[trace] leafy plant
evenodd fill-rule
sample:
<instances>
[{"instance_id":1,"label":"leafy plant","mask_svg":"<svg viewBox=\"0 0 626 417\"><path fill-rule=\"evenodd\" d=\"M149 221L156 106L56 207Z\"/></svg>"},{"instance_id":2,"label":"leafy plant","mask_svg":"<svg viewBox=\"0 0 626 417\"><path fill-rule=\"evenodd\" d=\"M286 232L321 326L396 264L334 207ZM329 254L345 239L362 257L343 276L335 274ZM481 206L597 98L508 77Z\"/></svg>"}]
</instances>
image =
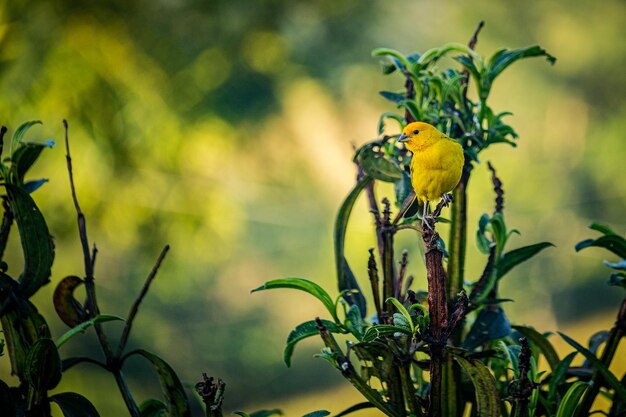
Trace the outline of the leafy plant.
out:
<instances>
[{"instance_id":1,"label":"leafy plant","mask_svg":"<svg viewBox=\"0 0 626 417\"><path fill-rule=\"evenodd\" d=\"M188 401L179 378L167 362L155 354L142 349L125 352L132 325L140 304L169 248L164 248L126 319L113 315L101 313L96 298L94 271L97 249L90 246L86 231L86 222L78 201L74 185L66 123L66 138L67 162L73 199L77 213L79 234L83 250L84 277L68 276L59 282L54 293L54 306L60 318L71 329L54 341L45 318L29 300L42 286L50 282L51 268L55 255L53 242L43 215L30 195L45 183L46 179L26 180L26 175L46 147L53 147L54 141L38 142L25 141L25 133L39 121L24 123L15 132L10 142L9 151L0 164L0 174L5 193L2 197L4 211L0 232L0 257L4 255L11 228L15 224L18 228L24 259L24 268L17 278L10 275L8 265L2 260L0 271L0 320L7 352L11 362L12 372L21 380L18 387L10 387L0 380L0 410L10 416L49 416L51 411L50 404L55 403L66 417L91 417L100 415L88 399L76 392L49 394L59 383L64 373L81 363L94 363L114 376L131 416L156 416L163 412L172 416L191 416ZM163 389L165 400L148 400L138 406L122 373L123 364L130 356L141 356L148 360L156 370ZM73 357L61 359L58 348L89 328L94 327L107 363L88 357ZM109 341L103 323L122 320L126 324L116 350ZM74 292L81 285L85 285L87 297L82 304L74 296ZM3 126L0 135L0 156L3 149L4 139L7 129Z\"/></svg>"},{"instance_id":2,"label":"leafy plant","mask_svg":"<svg viewBox=\"0 0 626 417\"><path fill-rule=\"evenodd\" d=\"M505 143L514 146L518 135L504 120L510 113L493 111L488 102L495 80L510 65L525 58L544 57L552 64L556 60L539 46L497 51L487 59L474 51L482 22L467 46L453 42L421 53L404 54L388 48L374 49L373 56L385 58L383 74L400 74L404 83L402 90L379 93L402 112L383 112L378 123L380 138L357 149L354 158L358 175L355 185L339 208L334 233L336 271L339 293L336 299L313 282L300 278L287 278L270 281L253 291L291 287L315 295L327 309L328 319L315 318L296 327L288 336L284 360L289 367L295 345L304 338L319 335L325 345L317 356L331 363L367 400L338 415L344 415L365 407L375 407L388 416L461 416L469 405L475 416L523 416L586 415L599 391L613 399L612 415L623 411L624 378L620 381L607 369L624 330L624 302L615 328L601 336L589 350L565 335L561 336L587 359L582 373L576 373L571 366L576 352L561 359L546 336L529 327L511 324L500 304L509 300L500 298L497 284L511 271L552 245L546 241L510 250L509 243L518 231L508 226L504 212L504 190L494 167L488 162L495 197L494 211L479 218L475 245L486 258L482 274L470 284L464 268L467 234L467 184L483 150L494 144ZM389 120L400 128L415 120L428 122L462 143L466 157L461 181L454 191L449 239L445 243L436 230L445 201L440 202L422 229L410 182L409 170L411 154L395 139L399 134L387 133ZM345 231L356 199L365 192L373 216L377 248L370 249L367 281L358 280L344 254ZM421 254L428 283L427 291L412 290L412 277L407 275L408 251L398 260L394 241L395 235L405 229L421 235ZM624 239L605 226L594 225L604 236L578 244L577 249L594 246L603 247L624 258ZM394 205L385 197L380 206L375 187L380 181L394 184ZM605 263L616 270L609 282L624 287L624 261ZM453 59L461 68L438 66L444 56ZM373 306L369 312L362 286L372 291ZM551 369L540 372L537 364L543 356ZM347 345L343 348L336 338L337 334L348 335ZM599 359L595 353L603 341L607 343ZM472 84L476 100L467 95Z\"/></svg>"}]
</instances>

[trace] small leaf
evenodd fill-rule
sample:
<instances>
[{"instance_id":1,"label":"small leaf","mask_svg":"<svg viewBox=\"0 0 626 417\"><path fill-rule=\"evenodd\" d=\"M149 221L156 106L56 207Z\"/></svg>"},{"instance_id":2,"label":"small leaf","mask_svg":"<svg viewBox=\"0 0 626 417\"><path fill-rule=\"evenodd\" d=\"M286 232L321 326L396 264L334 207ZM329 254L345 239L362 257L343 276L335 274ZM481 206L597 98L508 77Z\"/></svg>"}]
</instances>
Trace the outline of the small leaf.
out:
<instances>
[{"instance_id":1,"label":"small leaf","mask_svg":"<svg viewBox=\"0 0 626 417\"><path fill-rule=\"evenodd\" d=\"M53 300L54 306L57 313L63 322L69 326L74 327L84 321L86 316L83 306L77 301L73 295L76 288L84 283L82 279L76 276L69 276L61 280L54 291Z\"/></svg>"},{"instance_id":2,"label":"small leaf","mask_svg":"<svg viewBox=\"0 0 626 417\"><path fill-rule=\"evenodd\" d=\"M342 417L357 411L369 408L374 408L375 406L369 402L363 402L354 405L343 411L335 415L334 417Z\"/></svg>"},{"instance_id":3,"label":"small leaf","mask_svg":"<svg viewBox=\"0 0 626 417\"><path fill-rule=\"evenodd\" d=\"M348 329L359 341L363 338L364 334L364 330L366 323L364 322L358 306L356 304L350 306L346 315L345 325Z\"/></svg>"},{"instance_id":4,"label":"small leaf","mask_svg":"<svg viewBox=\"0 0 626 417\"><path fill-rule=\"evenodd\" d=\"M374 179L367 175L359 180L342 204L337 215L334 228L334 238L335 260L338 285L340 291L345 291L352 292L353 289L359 292L351 294L351 298L346 300L349 304L358 304L362 314L366 314L366 301L354 276L345 273L350 268L345 258L344 251L345 237L348 221L353 207L359 195ZM333 315L337 322L336 315Z\"/></svg>"},{"instance_id":5,"label":"small leaf","mask_svg":"<svg viewBox=\"0 0 626 417\"><path fill-rule=\"evenodd\" d=\"M12 169L13 169L18 180L18 185L22 183L27 172L33 165L39 157L43 149L54 146L54 141L43 143L32 142L22 143L13 153L12 159L13 163Z\"/></svg>"},{"instance_id":6,"label":"small leaf","mask_svg":"<svg viewBox=\"0 0 626 417\"><path fill-rule=\"evenodd\" d=\"M460 356L456 355L454 357L467 374L475 388L475 392L477 408L477 415L481 417L500 417L500 403L495 378L484 364L478 360L472 359L466 359Z\"/></svg>"},{"instance_id":7,"label":"small leaf","mask_svg":"<svg viewBox=\"0 0 626 417\"><path fill-rule=\"evenodd\" d=\"M381 136L383 134L385 127L385 119L392 119L398 122L401 131L403 125L407 123L406 122L404 118L404 117L394 113L388 112L384 112L379 119L378 132Z\"/></svg>"},{"instance_id":8,"label":"small leaf","mask_svg":"<svg viewBox=\"0 0 626 417\"><path fill-rule=\"evenodd\" d=\"M560 404L555 417L569 417L574 416L577 407L580 399L586 390L589 386L589 383L578 381L572 384L564 396Z\"/></svg>"},{"instance_id":9,"label":"small leaf","mask_svg":"<svg viewBox=\"0 0 626 417\"><path fill-rule=\"evenodd\" d=\"M609 279L608 284L614 286L621 286L622 288L626 288L626 273L620 272L611 274Z\"/></svg>"},{"instance_id":10,"label":"small leaf","mask_svg":"<svg viewBox=\"0 0 626 417\"><path fill-rule=\"evenodd\" d=\"M62 360L61 366L62 372L64 372L70 369L74 366L80 363L91 363L99 366L108 372L109 370L105 364L98 361L94 359L87 357L71 357Z\"/></svg>"},{"instance_id":11,"label":"small leaf","mask_svg":"<svg viewBox=\"0 0 626 417\"><path fill-rule=\"evenodd\" d=\"M318 329L315 321L309 321L299 325L288 335L283 357L286 365L290 367L291 363L291 359L294 350L297 343L306 338L313 336L319 335L319 329ZM329 332L336 333L344 333L343 329L333 322L326 320L322 320L323 324L325 325Z\"/></svg>"},{"instance_id":12,"label":"small leaf","mask_svg":"<svg viewBox=\"0 0 626 417\"><path fill-rule=\"evenodd\" d=\"M283 415L283 414L282 410L278 409L271 409L269 410L262 410L256 411L250 414L249 417L270 417L276 415Z\"/></svg>"},{"instance_id":13,"label":"small leaf","mask_svg":"<svg viewBox=\"0 0 626 417\"><path fill-rule=\"evenodd\" d=\"M125 319L115 315L101 314L89 320L83 322L77 325L73 328L68 331L59 338L56 342L57 349L59 348L77 334L85 332L87 328L97 323L120 320L118 321L125 321Z\"/></svg>"},{"instance_id":14,"label":"small leaf","mask_svg":"<svg viewBox=\"0 0 626 417\"><path fill-rule=\"evenodd\" d=\"M569 344L584 356L592 365L593 369L598 371L611 389L615 390L615 394L621 398L621 401L626 401L626 389L607 367L603 362L598 359L595 355L578 343L563 333L559 332L559 335Z\"/></svg>"},{"instance_id":15,"label":"small leaf","mask_svg":"<svg viewBox=\"0 0 626 417\"><path fill-rule=\"evenodd\" d=\"M544 356L553 372L557 366L560 361L559 357L557 353L554 348L545 336L535 330L534 328L526 326L514 325L513 328L524 336L528 338L531 342L537 346Z\"/></svg>"},{"instance_id":16,"label":"small leaf","mask_svg":"<svg viewBox=\"0 0 626 417\"><path fill-rule=\"evenodd\" d=\"M324 289L314 282L301 278L283 278L269 281L257 288L252 290L252 292L281 288L295 289L309 293L321 301L322 303L327 309L335 321L338 321L335 310L335 305L332 299Z\"/></svg>"},{"instance_id":17,"label":"small leaf","mask_svg":"<svg viewBox=\"0 0 626 417\"><path fill-rule=\"evenodd\" d=\"M403 94L387 91L380 91L379 93L382 97L399 105L406 99L405 95Z\"/></svg>"},{"instance_id":18,"label":"small leaf","mask_svg":"<svg viewBox=\"0 0 626 417\"><path fill-rule=\"evenodd\" d=\"M57 404L63 413L64 417L99 417L98 412L88 399L79 394L71 392L62 393L56 394L50 397L49 400Z\"/></svg>"},{"instance_id":19,"label":"small leaf","mask_svg":"<svg viewBox=\"0 0 626 417\"><path fill-rule=\"evenodd\" d=\"M139 407L141 417L167 417L167 406L163 402L156 399L148 399L143 401Z\"/></svg>"},{"instance_id":20,"label":"small leaf","mask_svg":"<svg viewBox=\"0 0 626 417\"><path fill-rule=\"evenodd\" d=\"M27 181L24 183L23 188L27 193L31 194L42 186L49 181L45 178L41 178L43 179Z\"/></svg>"},{"instance_id":21,"label":"small leaf","mask_svg":"<svg viewBox=\"0 0 626 417\"><path fill-rule=\"evenodd\" d=\"M618 262L613 262L603 261L604 264L609 267L613 269L626 271L626 259L622 259Z\"/></svg>"},{"instance_id":22,"label":"small leaf","mask_svg":"<svg viewBox=\"0 0 626 417\"><path fill-rule=\"evenodd\" d=\"M10 152L11 158L16 150L17 150L18 146L23 140L25 134L30 128L36 124L42 124L42 121L31 121L24 123L17 128L12 138L10 146Z\"/></svg>"},{"instance_id":23,"label":"small leaf","mask_svg":"<svg viewBox=\"0 0 626 417\"><path fill-rule=\"evenodd\" d=\"M396 207L401 208L404 202L411 192L413 190L410 175L404 171L401 179L394 182L394 188L396 200ZM441 218L437 219L440 220Z\"/></svg>"},{"instance_id":24,"label":"small leaf","mask_svg":"<svg viewBox=\"0 0 626 417\"><path fill-rule=\"evenodd\" d=\"M497 267L497 278L499 279L507 273L513 268L519 264L531 258L546 248L555 246L547 241L535 244L516 249L505 253L499 261Z\"/></svg>"},{"instance_id":25,"label":"small leaf","mask_svg":"<svg viewBox=\"0 0 626 417\"><path fill-rule=\"evenodd\" d=\"M326 416L330 414L330 412L326 410L316 410L318 411L311 412L304 415L302 416L305 417L322 417Z\"/></svg>"},{"instance_id":26,"label":"small leaf","mask_svg":"<svg viewBox=\"0 0 626 417\"><path fill-rule=\"evenodd\" d=\"M168 363L158 356L152 353L142 349L138 349L125 355L125 359L133 355L141 355L151 362L158 374L162 390L165 397L170 417L191 417L188 401L183 387L178 377L175 372Z\"/></svg>"},{"instance_id":27,"label":"small leaf","mask_svg":"<svg viewBox=\"0 0 626 417\"><path fill-rule=\"evenodd\" d=\"M607 249L617 255L621 258L626 258L626 240L618 235L614 235L610 234L608 235L604 235L594 240L592 239L588 239L578 243L575 247L577 252L588 247L601 247Z\"/></svg>"},{"instance_id":28,"label":"small leaf","mask_svg":"<svg viewBox=\"0 0 626 417\"><path fill-rule=\"evenodd\" d=\"M371 342L380 337L388 336L392 336L398 333L402 333L410 336L412 333L408 327L403 327L391 325L376 325L370 327L366 330L363 338L363 342Z\"/></svg>"},{"instance_id":29,"label":"small leaf","mask_svg":"<svg viewBox=\"0 0 626 417\"><path fill-rule=\"evenodd\" d=\"M555 401L559 386L565 379L565 376L574 358L577 354L577 352L571 352L561 361L558 364L552 372L550 379L548 397L548 402L553 402Z\"/></svg>"},{"instance_id":30,"label":"small leaf","mask_svg":"<svg viewBox=\"0 0 626 417\"><path fill-rule=\"evenodd\" d=\"M363 171L369 176L381 181L390 182L394 182L399 180L403 177L403 172L400 168L397 163L389 159L379 148L381 144L374 142L365 145L358 150L356 156Z\"/></svg>"},{"instance_id":31,"label":"small leaf","mask_svg":"<svg viewBox=\"0 0 626 417\"><path fill-rule=\"evenodd\" d=\"M9 203L14 214L20 235L24 258L24 270L20 277L20 292L27 298L34 294L39 288L49 282L54 255L53 243L43 216L35 203L26 191L13 185L5 183Z\"/></svg>"},{"instance_id":32,"label":"small leaf","mask_svg":"<svg viewBox=\"0 0 626 417\"><path fill-rule=\"evenodd\" d=\"M371 55L375 57L382 56L387 56L395 58L395 62L401 71L403 71L409 67L409 62L403 54L398 51L388 48L377 48L372 51Z\"/></svg>"},{"instance_id":33,"label":"small leaf","mask_svg":"<svg viewBox=\"0 0 626 417\"><path fill-rule=\"evenodd\" d=\"M598 231L603 234L606 235L612 234L613 235L617 234L610 227L606 225L597 223L593 223L593 224L589 226L590 229Z\"/></svg>"},{"instance_id":34,"label":"small leaf","mask_svg":"<svg viewBox=\"0 0 626 417\"><path fill-rule=\"evenodd\" d=\"M463 344L463 347L470 351L487 342L508 336L511 331L511 325L502 308L498 306L488 306L480 311Z\"/></svg>"},{"instance_id":35,"label":"small leaf","mask_svg":"<svg viewBox=\"0 0 626 417\"><path fill-rule=\"evenodd\" d=\"M387 302L391 302L397 309L400 314L405 318L408 325L410 329L412 335L415 331L415 329L410 314L406 308L396 299L392 297L391 297L384 301Z\"/></svg>"},{"instance_id":36,"label":"small leaf","mask_svg":"<svg viewBox=\"0 0 626 417\"><path fill-rule=\"evenodd\" d=\"M27 354L25 362L24 375L25 380L39 392L43 390L50 390L57 386L61 379L61 360L57 349L52 340L45 338L36 341L31 347Z\"/></svg>"}]
</instances>

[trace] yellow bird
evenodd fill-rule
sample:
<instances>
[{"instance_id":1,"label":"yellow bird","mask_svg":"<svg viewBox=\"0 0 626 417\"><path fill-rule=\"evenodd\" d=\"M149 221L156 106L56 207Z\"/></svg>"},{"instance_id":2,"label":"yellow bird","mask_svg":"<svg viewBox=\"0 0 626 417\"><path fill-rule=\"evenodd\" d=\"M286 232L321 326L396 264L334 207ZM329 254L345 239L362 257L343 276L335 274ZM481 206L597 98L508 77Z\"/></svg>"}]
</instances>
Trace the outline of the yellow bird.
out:
<instances>
[{"instance_id":1,"label":"yellow bird","mask_svg":"<svg viewBox=\"0 0 626 417\"><path fill-rule=\"evenodd\" d=\"M440 198L447 198L447 193L454 189L460 180L464 163L464 155L462 146L429 124L422 122L412 122L405 127L398 140L406 144L407 149L413 153L411 164L411 181L416 194L416 198L424 204L422 223L424 224L428 209L428 201L434 201Z\"/></svg>"}]
</instances>

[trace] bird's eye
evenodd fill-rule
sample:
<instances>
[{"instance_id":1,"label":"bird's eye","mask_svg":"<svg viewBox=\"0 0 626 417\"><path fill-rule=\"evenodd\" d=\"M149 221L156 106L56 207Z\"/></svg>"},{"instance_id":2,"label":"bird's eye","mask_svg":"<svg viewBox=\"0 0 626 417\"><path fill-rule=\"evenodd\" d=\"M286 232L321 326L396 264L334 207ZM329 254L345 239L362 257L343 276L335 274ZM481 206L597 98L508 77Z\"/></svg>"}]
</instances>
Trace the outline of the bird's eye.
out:
<instances>
[{"instance_id":1,"label":"bird's eye","mask_svg":"<svg viewBox=\"0 0 626 417\"><path fill-rule=\"evenodd\" d=\"M413 134L417 134L415 135L419 134L419 129L418 131L417 129L413 131Z\"/></svg>"}]
</instances>

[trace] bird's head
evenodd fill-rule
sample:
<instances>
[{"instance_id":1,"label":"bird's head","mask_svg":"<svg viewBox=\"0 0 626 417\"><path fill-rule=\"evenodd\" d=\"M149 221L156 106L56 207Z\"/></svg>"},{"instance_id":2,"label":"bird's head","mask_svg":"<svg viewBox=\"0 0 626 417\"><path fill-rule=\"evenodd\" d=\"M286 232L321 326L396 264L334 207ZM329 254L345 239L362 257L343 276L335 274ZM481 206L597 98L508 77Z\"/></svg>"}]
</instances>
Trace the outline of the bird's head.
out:
<instances>
[{"instance_id":1,"label":"bird's head","mask_svg":"<svg viewBox=\"0 0 626 417\"><path fill-rule=\"evenodd\" d=\"M424 122L413 122L406 125L398 139L399 142L404 142L409 150L413 151L427 145L430 140L442 136L434 126Z\"/></svg>"}]
</instances>

